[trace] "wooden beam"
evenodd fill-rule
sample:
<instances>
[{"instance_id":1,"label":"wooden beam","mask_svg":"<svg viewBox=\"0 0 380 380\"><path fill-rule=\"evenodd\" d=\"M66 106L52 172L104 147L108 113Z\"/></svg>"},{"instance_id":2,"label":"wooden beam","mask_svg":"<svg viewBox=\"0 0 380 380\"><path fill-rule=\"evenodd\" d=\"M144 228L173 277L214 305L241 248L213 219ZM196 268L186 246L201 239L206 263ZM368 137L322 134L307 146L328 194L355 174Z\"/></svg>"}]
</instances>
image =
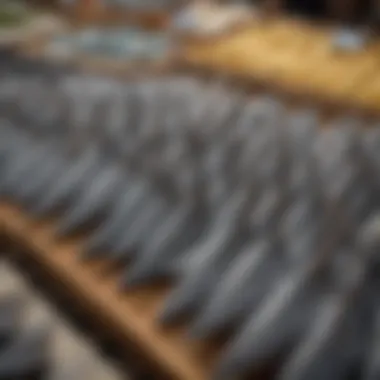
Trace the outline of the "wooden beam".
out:
<instances>
[{"instance_id":1,"label":"wooden beam","mask_svg":"<svg viewBox=\"0 0 380 380\"><path fill-rule=\"evenodd\" d=\"M107 262L95 261L85 264L77 260L84 243L80 238L56 242L52 235L56 227L51 221L41 222L34 221L16 207L0 203L0 232L22 249L19 253L29 257L41 270L51 274L55 285L65 289L75 302L87 310L97 324L103 324L117 339L126 352L133 348L140 358L162 378L181 380L205 380L210 378L218 351L213 344L205 342L195 342L186 338L186 330L180 327L162 328L157 322L157 316L168 290L168 285L147 286L131 291L120 292L117 286L121 272Z\"/></svg>"},{"instance_id":2,"label":"wooden beam","mask_svg":"<svg viewBox=\"0 0 380 380\"><path fill-rule=\"evenodd\" d=\"M378 70L378 57L380 50L380 40L376 39L364 49L354 54L343 55L339 54L331 47L332 39L331 29L283 17L274 18L269 21L264 20L258 24L243 29L221 39L215 39L209 42L189 42L182 50L180 57L187 65L219 74L232 78L245 78L245 83L260 83L270 88L281 89L281 92L294 94L299 98L308 98L312 101L319 100L323 103L335 104L345 109L352 108L361 109L378 114L380 110L380 76Z\"/></svg>"}]
</instances>

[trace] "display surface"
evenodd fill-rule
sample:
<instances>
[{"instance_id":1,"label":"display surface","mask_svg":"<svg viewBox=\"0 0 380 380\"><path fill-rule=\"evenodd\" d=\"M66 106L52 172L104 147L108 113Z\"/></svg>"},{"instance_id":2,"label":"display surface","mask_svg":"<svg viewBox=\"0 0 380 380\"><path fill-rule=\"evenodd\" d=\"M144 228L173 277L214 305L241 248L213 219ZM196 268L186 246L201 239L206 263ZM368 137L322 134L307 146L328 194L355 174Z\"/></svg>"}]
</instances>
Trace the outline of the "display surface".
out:
<instances>
[{"instance_id":1,"label":"display surface","mask_svg":"<svg viewBox=\"0 0 380 380\"><path fill-rule=\"evenodd\" d=\"M327 101L378 111L380 110L380 79L378 75L378 57L380 53L380 46L376 40L364 49L352 52L343 51L333 43L336 30L315 26L299 21L280 18L260 22L256 25L222 38L217 41L189 43L183 50L182 61L192 67L207 69L211 71L237 77L253 83L258 82L267 84L273 88L284 88L287 92L303 95L307 95Z\"/></svg>"}]
</instances>

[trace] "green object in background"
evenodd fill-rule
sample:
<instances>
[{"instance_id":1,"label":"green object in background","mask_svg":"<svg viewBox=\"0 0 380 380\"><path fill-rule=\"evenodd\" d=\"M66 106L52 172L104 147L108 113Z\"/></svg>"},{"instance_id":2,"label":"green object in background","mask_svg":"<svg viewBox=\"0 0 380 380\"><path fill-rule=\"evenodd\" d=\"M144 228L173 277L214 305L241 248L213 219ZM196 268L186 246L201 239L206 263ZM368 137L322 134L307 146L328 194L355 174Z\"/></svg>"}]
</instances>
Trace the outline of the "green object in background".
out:
<instances>
[{"instance_id":1,"label":"green object in background","mask_svg":"<svg viewBox=\"0 0 380 380\"><path fill-rule=\"evenodd\" d=\"M143 59L152 60L162 58L170 49L170 39L166 34L157 32L153 33L138 29L127 27L122 28L110 28L106 29L98 28L92 28L83 30L78 33L54 38L49 47L53 51L71 51L73 54L78 53L86 53L122 59L136 60Z\"/></svg>"},{"instance_id":2,"label":"green object in background","mask_svg":"<svg viewBox=\"0 0 380 380\"><path fill-rule=\"evenodd\" d=\"M14 0L12 1L5 1L7 2L0 1L0 28L4 28L18 26L27 21L29 16L29 13L25 5Z\"/></svg>"}]
</instances>

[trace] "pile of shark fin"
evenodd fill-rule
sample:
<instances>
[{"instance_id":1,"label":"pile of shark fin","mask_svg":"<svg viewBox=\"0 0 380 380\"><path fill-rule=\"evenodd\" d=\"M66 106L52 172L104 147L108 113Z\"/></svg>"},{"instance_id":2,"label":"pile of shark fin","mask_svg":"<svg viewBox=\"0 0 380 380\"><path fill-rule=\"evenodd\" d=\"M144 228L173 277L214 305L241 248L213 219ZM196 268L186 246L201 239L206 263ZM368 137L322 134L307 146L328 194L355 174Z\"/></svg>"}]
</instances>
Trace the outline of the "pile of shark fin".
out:
<instances>
[{"instance_id":1,"label":"pile of shark fin","mask_svg":"<svg viewBox=\"0 0 380 380\"><path fill-rule=\"evenodd\" d=\"M271 363L276 369L273 380L374 380L380 377L379 346L380 307L377 303L380 225L379 203L380 129L352 116L344 115L323 126L319 111L311 108L288 108L281 100L268 95L252 98L218 83L205 83L190 77L169 76L121 83L111 79L57 70L46 80L45 68L36 66L25 75L3 67L0 78L0 189L2 199L18 204L37 219L55 215L57 222L56 239L85 232L89 237L79 260L104 259L125 264L125 272L120 279L120 288L126 290L165 278L174 280L174 286L158 318L164 324L172 324L185 317L190 320L189 339L204 339L227 334L229 339L215 372L217 380L237 378Z\"/></svg>"}]
</instances>

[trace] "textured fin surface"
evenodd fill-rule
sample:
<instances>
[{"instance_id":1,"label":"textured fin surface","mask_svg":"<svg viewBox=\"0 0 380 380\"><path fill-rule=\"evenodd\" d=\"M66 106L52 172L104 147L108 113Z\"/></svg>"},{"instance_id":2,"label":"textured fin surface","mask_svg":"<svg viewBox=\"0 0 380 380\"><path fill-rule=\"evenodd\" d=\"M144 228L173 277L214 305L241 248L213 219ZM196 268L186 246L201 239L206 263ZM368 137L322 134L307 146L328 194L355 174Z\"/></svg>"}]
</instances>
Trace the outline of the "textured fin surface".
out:
<instances>
[{"instance_id":1,"label":"textured fin surface","mask_svg":"<svg viewBox=\"0 0 380 380\"><path fill-rule=\"evenodd\" d=\"M190 317L189 340L226 335L228 340L216 371L217 380L243 376L273 360L278 361L275 380L347 380L347 372L353 365L365 368L355 379L374 380L378 373L377 298L379 262L376 253L379 248L380 131L378 122L371 126L368 121L348 115L330 117L327 124L318 110L298 106L288 109L282 100L269 94L251 98L220 83L205 83L195 78L167 77L141 79L124 84L113 80L66 71L55 72L53 82L40 80L47 68L36 64L24 73L21 62L18 68L0 66L0 76L8 88L0 92L0 115L6 128L0 131L0 193L38 216L56 213L59 238L91 227L81 259L103 258L127 264L121 282L124 292L129 287L153 283L169 276L174 284L157 318L168 324ZM363 314L368 320L368 330L352 329L360 325ZM44 150L56 143L57 152ZM43 104L48 98L51 104L50 112ZM48 151L55 156L48 165Z\"/></svg>"}]
</instances>

